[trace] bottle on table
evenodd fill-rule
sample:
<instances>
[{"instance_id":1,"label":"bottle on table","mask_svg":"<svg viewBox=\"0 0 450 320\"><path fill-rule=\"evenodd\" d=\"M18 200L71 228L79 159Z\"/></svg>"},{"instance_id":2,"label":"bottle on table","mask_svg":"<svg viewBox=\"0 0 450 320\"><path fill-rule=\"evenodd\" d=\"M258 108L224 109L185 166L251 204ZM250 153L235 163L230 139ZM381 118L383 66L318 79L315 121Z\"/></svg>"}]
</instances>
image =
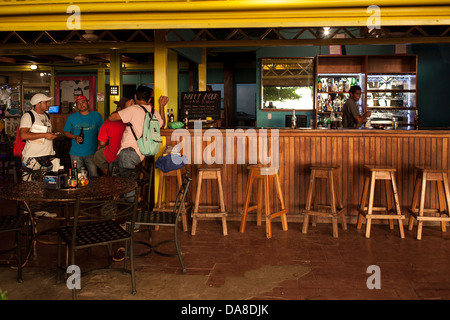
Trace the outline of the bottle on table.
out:
<instances>
[{"instance_id":1,"label":"bottle on table","mask_svg":"<svg viewBox=\"0 0 450 320\"><path fill-rule=\"evenodd\" d=\"M84 142L84 131L83 133L84 128L82 126L80 132L79 136L82 138L80 142L79 143L79 144L83 144Z\"/></svg>"},{"instance_id":2,"label":"bottle on table","mask_svg":"<svg viewBox=\"0 0 450 320\"><path fill-rule=\"evenodd\" d=\"M77 188L78 186L78 177L77 160L73 161L73 166L71 172L71 180L70 187L73 188Z\"/></svg>"},{"instance_id":3,"label":"bottle on table","mask_svg":"<svg viewBox=\"0 0 450 320\"><path fill-rule=\"evenodd\" d=\"M173 109L170 109L169 123L170 122L174 122L174 118Z\"/></svg>"}]
</instances>

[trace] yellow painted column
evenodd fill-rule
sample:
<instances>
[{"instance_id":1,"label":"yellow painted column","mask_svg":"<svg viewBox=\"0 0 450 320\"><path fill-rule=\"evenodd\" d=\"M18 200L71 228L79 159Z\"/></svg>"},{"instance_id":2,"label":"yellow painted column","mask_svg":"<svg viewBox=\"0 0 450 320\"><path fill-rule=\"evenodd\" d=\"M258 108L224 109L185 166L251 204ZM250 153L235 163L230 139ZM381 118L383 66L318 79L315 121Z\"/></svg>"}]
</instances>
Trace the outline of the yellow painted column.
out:
<instances>
[{"instance_id":1,"label":"yellow painted column","mask_svg":"<svg viewBox=\"0 0 450 320\"><path fill-rule=\"evenodd\" d=\"M50 83L50 95L51 97L55 97L55 69L56 68L52 67L50 69L51 74ZM55 103L54 99L53 102L54 103Z\"/></svg>"},{"instance_id":2,"label":"yellow painted column","mask_svg":"<svg viewBox=\"0 0 450 320\"><path fill-rule=\"evenodd\" d=\"M202 62L198 67L199 91L206 91L207 81L207 50L206 48L202 48Z\"/></svg>"},{"instance_id":3,"label":"yellow painted column","mask_svg":"<svg viewBox=\"0 0 450 320\"><path fill-rule=\"evenodd\" d=\"M166 128L168 120L166 111L169 107L168 106L174 101L170 101L170 96L169 98L169 102L166 106L165 110L161 110L158 100L161 95L168 96L168 79L167 75L168 65L168 50L166 46L166 30L155 30L154 37L155 46L154 47L154 102L155 107L161 114L165 113L166 121ZM154 192L156 205L158 197L159 175L159 170L154 170L155 183L155 187ZM155 156L155 160L159 158L165 150L166 146L166 139L162 136L162 144L159 153Z\"/></svg>"},{"instance_id":4,"label":"yellow painted column","mask_svg":"<svg viewBox=\"0 0 450 320\"><path fill-rule=\"evenodd\" d=\"M110 115L108 114L107 113L105 100L106 98L106 93L105 72L105 68L99 68L97 71L97 111L102 115L103 119L105 119ZM98 96L101 96L103 93L103 101L99 101ZM114 107L117 105L113 103Z\"/></svg>"},{"instance_id":5,"label":"yellow painted column","mask_svg":"<svg viewBox=\"0 0 450 320\"><path fill-rule=\"evenodd\" d=\"M121 53L120 53L115 50L111 52L110 57L110 86L114 85L119 86L119 91L117 96L114 96L110 95L110 112L112 112L116 110L116 105L113 101L119 100L122 94L122 64Z\"/></svg>"},{"instance_id":6,"label":"yellow painted column","mask_svg":"<svg viewBox=\"0 0 450 320\"><path fill-rule=\"evenodd\" d=\"M168 88L168 93L170 109L173 109L174 117L175 121L179 121L180 118L178 114L178 54L172 50L168 50L168 65L167 76L169 85Z\"/></svg>"}]
</instances>

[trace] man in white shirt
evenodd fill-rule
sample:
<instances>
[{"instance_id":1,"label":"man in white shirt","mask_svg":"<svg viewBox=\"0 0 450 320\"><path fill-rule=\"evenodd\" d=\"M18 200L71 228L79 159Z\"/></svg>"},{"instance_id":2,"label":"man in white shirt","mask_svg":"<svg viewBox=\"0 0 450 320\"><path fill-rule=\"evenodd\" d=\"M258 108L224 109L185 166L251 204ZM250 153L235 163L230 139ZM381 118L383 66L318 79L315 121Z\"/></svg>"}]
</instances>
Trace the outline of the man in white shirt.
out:
<instances>
[{"instance_id":1,"label":"man in white shirt","mask_svg":"<svg viewBox=\"0 0 450 320\"><path fill-rule=\"evenodd\" d=\"M140 85L135 94L135 104L119 111L114 112L107 118L111 121L121 121L124 123L131 123L134 131L138 140L142 135L145 115L145 111L139 106L142 105L150 113L154 107L153 89L149 87ZM144 157L140 152L135 138L129 126L127 126L123 134L117 160L118 167L122 169L134 169L139 163L143 161ZM161 113L154 109L154 115L159 121L160 128L164 126L165 124L164 108L168 102L169 98L165 96L161 96L159 99Z\"/></svg>"},{"instance_id":2,"label":"man in white shirt","mask_svg":"<svg viewBox=\"0 0 450 320\"><path fill-rule=\"evenodd\" d=\"M57 136L52 131L52 127L49 115L45 113L48 111L50 105L49 101L53 99L52 97L48 97L42 93L38 93L31 98L30 102L34 107L34 109L30 111L34 117L34 123L30 114L26 112L22 117L20 123L20 134L22 139L27 141L22 153L22 165L34 171L39 169L43 172L47 172L52 170L51 158L56 154L53 148L53 141ZM31 175L24 175L22 179L26 181L32 179Z\"/></svg>"}]
</instances>

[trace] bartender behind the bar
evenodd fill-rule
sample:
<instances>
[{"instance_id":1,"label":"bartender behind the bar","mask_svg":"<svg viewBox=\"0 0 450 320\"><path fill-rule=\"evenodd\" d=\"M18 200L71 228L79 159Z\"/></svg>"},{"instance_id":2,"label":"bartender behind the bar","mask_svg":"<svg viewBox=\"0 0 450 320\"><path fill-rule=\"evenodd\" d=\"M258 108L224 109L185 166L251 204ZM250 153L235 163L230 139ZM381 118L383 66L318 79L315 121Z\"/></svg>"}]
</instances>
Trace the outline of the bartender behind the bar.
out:
<instances>
[{"instance_id":1,"label":"bartender behind the bar","mask_svg":"<svg viewBox=\"0 0 450 320\"><path fill-rule=\"evenodd\" d=\"M349 93L349 98L346 102L343 107L343 128L356 128L360 127L362 123L363 123L371 116L371 112L367 111L361 116L359 113L358 105L355 103L360 100L361 94L361 87L356 85L350 88Z\"/></svg>"}]
</instances>

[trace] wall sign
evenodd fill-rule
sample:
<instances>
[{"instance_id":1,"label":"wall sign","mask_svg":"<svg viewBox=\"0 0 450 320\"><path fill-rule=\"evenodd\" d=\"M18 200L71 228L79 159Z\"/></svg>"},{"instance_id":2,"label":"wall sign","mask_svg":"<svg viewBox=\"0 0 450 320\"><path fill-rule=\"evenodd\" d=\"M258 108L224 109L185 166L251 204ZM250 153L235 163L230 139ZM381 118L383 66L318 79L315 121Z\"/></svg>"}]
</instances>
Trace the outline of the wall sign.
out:
<instances>
[{"instance_id":1,"label":"wall sign","mask_svg":"<svg viewBox=\"0 0 450 320\"><path fill-rule=\"evenodd\" d=\"M185 112L187 109L188 113L189 119L206 119L206 117L211 117L214 119L220 119L220 111L221 91L197 91L195 92L181 92L181 111L180 118L184 117Z\"/></svg>"}]
</instances>

